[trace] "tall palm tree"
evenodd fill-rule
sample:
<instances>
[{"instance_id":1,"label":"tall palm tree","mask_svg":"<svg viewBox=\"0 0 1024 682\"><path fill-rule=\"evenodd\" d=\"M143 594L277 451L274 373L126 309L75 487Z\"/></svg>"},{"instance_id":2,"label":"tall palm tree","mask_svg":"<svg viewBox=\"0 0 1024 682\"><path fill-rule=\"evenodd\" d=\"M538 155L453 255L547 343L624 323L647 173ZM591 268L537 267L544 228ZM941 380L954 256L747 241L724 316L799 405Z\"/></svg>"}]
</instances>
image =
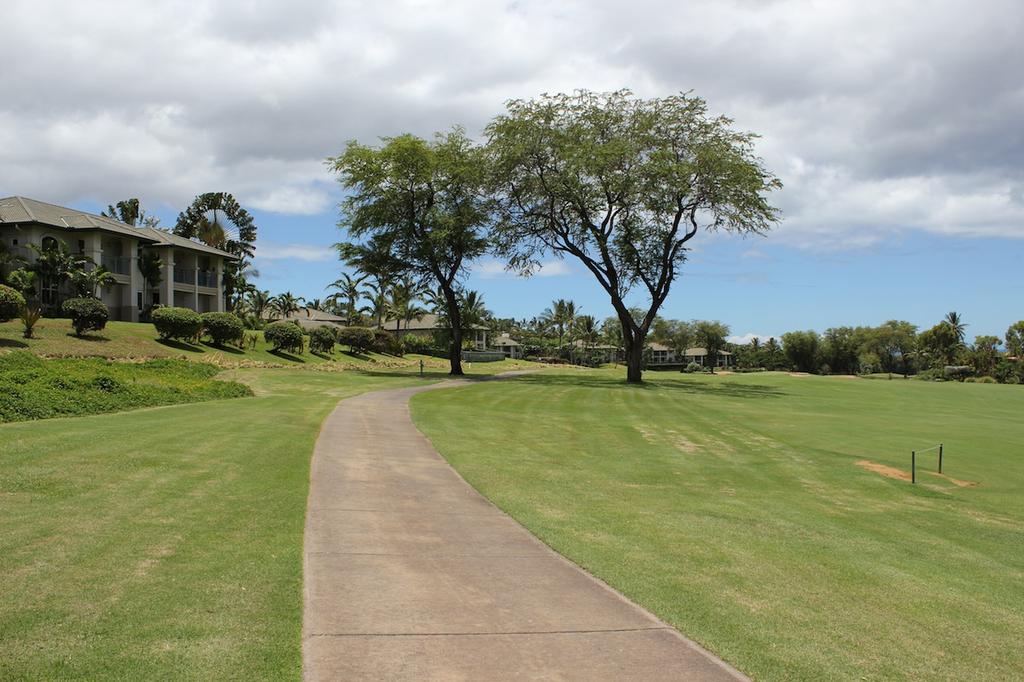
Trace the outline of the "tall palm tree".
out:
<instances>
[{"instance_id":1,"label":"tall palm tree","mask_svg":"<svg viewBox=\"0 0 1024 682\"><path fill-rule=\"evenodd\" d=\"M558 347L561 349L563 345L563 340L567 331L571 332L572 326L579 311L578 311L574 302L570 300L558 299L552 303L551 307L544 310L541 315L542 320L557 332L558 336Z\"/></svg>"},{"instance_id":2,"label":"tall palm tree","mask_svg":"<svg viewBox=\"0 0 1024 682\"><path fill-rule=\"evenodd\" d=\"M407 274L390 288L389 297L389 306L396 316L395 332L399 332L402 321L407 331L412 319L421 319L428 311L417 303L427 294L428 288L421 282Z\"/></svg>"},{"instance_id":3,"label":"tall palm tree","mask_svg":"<svg viewBox=\"0 0 1024 682\"><path fill-rule=\"evenodd\" d=\"M374 238L364 244L340 243L335 245L342 260L362 275L362 279L370 280L368 286L371 290L370 300L378 328L383 328L383 321L388 312L387 295L391 286L407 269L393 254L389 243L379 238Z\"/></svg>"},{"instance_id":4,"label":"tall palm tree","mask_svg":"<svg viewBox=\"0 0 1024 682\"><path fill-rule=\"evenodd\" d=\"M320 298L316 298L306 302L305 310L308 318L311 315L310 311L315 310L319 311L323 309L324 305Z\"/></svg>"},{"instance_id":5,"label":"tall palm tree","mask_svg":"<svg viewBox=\"0 0 1024 682\"><path fill-rule=\"evenodd\" d=\"M361 313L370 311L368 307L359 305L359 301L369 297L370 293L361 287L367 276L353 277L347 273L343 273L341 277L329 285L327 289L337 289L336 293L329 296L327 300L334 306L340 306L343 311L342 316L346 318L347 325L355 325Z\"/></svg>"},{"instance_id":6,"label":"tall palm tree","mask_svg":"<svg viewBox=\"0 0 1024 682\"><path fill-rule=\"evenodd\" d=\"M263 290L259 290L255 288L247 294L247 302L253 314L260 320L264 319L266 313L271 309L273 298L269 291Z\"/></svg>"},{"instance_id":7,"label":"tall palm tree","mask_svg":"<svg viewBox=\"0 0 1024 682\"><path fill-rule=\"evenodd\" d=\"M271 306L275 313L281 318L286 318L291 314L299 311L304 300L302 297L298 297L287 291L273 298Z\"/></svg>"},{"instance_id":8,"label":"tall palm tree","mask_svg":"<svg viewBox=\"0 0 1024 682\"><path fill-rule=\"evenodd\" d=\"M137 266L143 278L144 288L143 298L147 306L151 298L150 293L152 289L156 289L162 281L162 274L163 262L160 256L156 251L148 250L144 250L137 260Z\"/></svg>"},{"instance_id":9,"label":"tall palm tree","mask_svg":"<svg viewBox=\"0 0 1024 682\"><path fill-rule=\"evenodd\" d=\"M968 325L963 322L960 314L954 311L950 311L942 321L950 326L956 335L959 343L963 344L965 337L965 331Z\"/></svg>"}]
</instances>

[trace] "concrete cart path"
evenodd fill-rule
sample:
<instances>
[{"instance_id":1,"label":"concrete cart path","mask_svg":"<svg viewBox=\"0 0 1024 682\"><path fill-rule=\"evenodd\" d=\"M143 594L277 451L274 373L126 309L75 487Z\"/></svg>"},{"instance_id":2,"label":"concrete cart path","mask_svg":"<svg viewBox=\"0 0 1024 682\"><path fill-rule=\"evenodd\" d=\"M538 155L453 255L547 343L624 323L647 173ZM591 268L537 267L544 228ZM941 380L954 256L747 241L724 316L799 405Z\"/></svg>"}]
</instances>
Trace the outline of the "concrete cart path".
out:
<instances>
[{"instance_id":1,"label":"concrete cart path","mask_svg":"<svg viewBox=\"0 0 1024 682\"><path fill-rule=\"evenodd\" d=\"M734 680L746 678L554 552L467 485L413 425L408 408L409 397L421 391L466 384L450 380L439 385L368 393L341 401L322 426L313 457L305 534L304 576L303 671L305 680Z\"/></svg>"}]
</instances>

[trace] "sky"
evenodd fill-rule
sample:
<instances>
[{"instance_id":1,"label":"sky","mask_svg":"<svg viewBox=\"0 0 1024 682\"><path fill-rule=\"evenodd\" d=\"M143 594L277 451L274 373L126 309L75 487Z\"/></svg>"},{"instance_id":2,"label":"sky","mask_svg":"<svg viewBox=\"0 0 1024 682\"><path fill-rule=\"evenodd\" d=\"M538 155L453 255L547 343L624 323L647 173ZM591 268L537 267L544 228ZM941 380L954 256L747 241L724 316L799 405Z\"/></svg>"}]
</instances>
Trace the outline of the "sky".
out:
<instances>
[{"instance_id":1,"label":"sky","mask_svg":"<svg viewBox=\"0 0 1024 682\"><path fill-rule=\"evenodd\" d=\"M669 318L723 320L737 339L841 325L878 324L894 317L929 327L951 309L961 312L971 334L1001 334L1024 314L1024 11L1021 0L854 1L718 0L714 2L469 0L364 3L332 0L103 1L6 0L0 42L0 196L21 195L90 211L132 196L168 227L198 193L230 191L256 218L258 286L317 299L343 269L329 245L345 238L336 225L341 191L324 162L352 139L367 143L406 131L425 136L460 124L476 137L507 100L583 88L602 91L626 88L645 98L689 91L706 99L711 112L732 117L738 129L758 132L757 153L785 185L770 198L782 211L781 223L763 239L701 233L662 313ZM532 317L557 298L573 298L584 312L602 318L612 311L602 291L577 262L551 260L530 280L513 277L487 257L474 265L466 285L483 293L488 308L501 317Z\"/></svg>"}]
</instances>

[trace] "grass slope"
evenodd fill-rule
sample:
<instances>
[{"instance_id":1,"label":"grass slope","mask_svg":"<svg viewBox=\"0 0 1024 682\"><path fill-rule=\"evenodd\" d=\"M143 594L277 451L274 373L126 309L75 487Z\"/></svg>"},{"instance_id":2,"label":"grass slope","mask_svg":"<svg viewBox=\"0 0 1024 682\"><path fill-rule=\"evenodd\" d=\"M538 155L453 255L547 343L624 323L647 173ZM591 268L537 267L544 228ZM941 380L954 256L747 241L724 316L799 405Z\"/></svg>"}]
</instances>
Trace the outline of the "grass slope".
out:
<instances>
[{"instance_id":1,"label":"grass slope","mask_svg":"<svg viewBox=\"0 0 1024 682\"><path fill-rule=\"evenodd\" d=\"M103 413L153 406L250 396L252 391L242 384L217 380L213 378L220 370L213 365L172 359L152 360L140 363L115 362L99 358L45 360L27 351L15 351L0 355L0 423L35 419Z\"/></svg>"},{"instance_id":2,"label":"grass slope","mask_svg":"<svg viewBox=\"0 0 1024 682\"><path fill-rule=\"evenodd\" d=\"M295 369L234 369L221 376L251 385L256 397L55 420L0 424L0 680L79 679L299 679L303 528L308 490L309 461L320 424L339 399L366 391L431 382L444 375L437 370L421 379L415 366L370 371L314 372ZM517 362L474 364L471 374L484 375L518 367Z\"/></svg>"},{"instance_id":3,"label":"grass slope","mask_svg":"<svg viewBox=\"0 0 1024 682\"><path fill-rule=\"evenodd\" d=\"M1024 391L1016 386L942 384L766 374L705 377L649 373L646 387L626 387L617 372L530 375L504 382L420 395L412 401L415 421L467 480L547 543L759 680L867 679L1002 680L1019 677L1024 667L1024 507L1024 420ZM916 487L857 466L861 459L906 470L910 452L941 441L946 445L945 473L974 487L923 473Z\"/></svg>"},{"instance_id":4,"label":"grass slope","mask_svg":"<svg viewBox=\"0 0 1024 682\"><path fill-rule=\"evenodd\" d=\"M22 325L18 320L0 324L0 354L7 350L24 349L45 357L101 357L111 359L181 358L211 362L226 366L253 364L264 364L290 366L312 366L326 364L342 367L397 366L413 363L412 359L404 360L374 353L357 356L338 351L333 355L275 353L259 331L256 348L243 350L232 347L219 348L203 343L198 344L158 340L153 325L148 323L109 322L104 330L79 337L74 336L69 319L41 319L36 326L34 339L22 339Z\"/></svg>"}]
</instances>

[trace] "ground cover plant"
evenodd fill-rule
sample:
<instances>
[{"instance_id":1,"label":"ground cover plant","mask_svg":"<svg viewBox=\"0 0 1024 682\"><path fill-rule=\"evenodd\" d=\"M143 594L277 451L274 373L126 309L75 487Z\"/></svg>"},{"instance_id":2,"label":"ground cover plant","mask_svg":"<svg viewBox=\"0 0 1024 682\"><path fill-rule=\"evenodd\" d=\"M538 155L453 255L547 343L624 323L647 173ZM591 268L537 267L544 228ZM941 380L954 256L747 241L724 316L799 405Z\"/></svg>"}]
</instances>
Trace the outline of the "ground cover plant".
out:
<instances>
[{"instance_id":1,"label":"ground cover plant","mask_svg":"<svg viewBox=\"0 0 1024 682\"><path fill-rule=\"evenodd\" d=\"M0 422L7 422L92 414L188 402L250 396L251 390L240 383L215 380L214 376L221 370L217 366L171 359L153 360L142 363L112 362L97 358L81 359L42 359L26 351L17 351L0 355Z\"/></svg>"},{"instance_id":2,"label":"ground cover plant","mask_svg":"<svg viewBox=\"0 0 1024 682\"><path fill-rule=\"evenodd\" d=\"M468 481L551 546L759 680L881 679L1006 680L1024 670L1024 593L1019 589L1024 573L1024 460L1017 455L1024 447L1024 395L1014 386L849 379L764 373L720 376L651 373L642 387L625 386L621 369L559 374L552 372L416 396L411 403L415 422ZM944 477L921 471L916 487L908 482L910 451L941 442L945 445ZM923 467L934 472L935 461L925 458Z\"/></svg>"}]
</instances>

